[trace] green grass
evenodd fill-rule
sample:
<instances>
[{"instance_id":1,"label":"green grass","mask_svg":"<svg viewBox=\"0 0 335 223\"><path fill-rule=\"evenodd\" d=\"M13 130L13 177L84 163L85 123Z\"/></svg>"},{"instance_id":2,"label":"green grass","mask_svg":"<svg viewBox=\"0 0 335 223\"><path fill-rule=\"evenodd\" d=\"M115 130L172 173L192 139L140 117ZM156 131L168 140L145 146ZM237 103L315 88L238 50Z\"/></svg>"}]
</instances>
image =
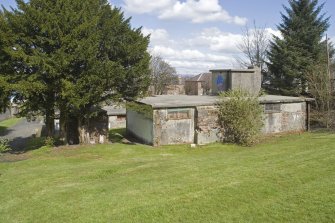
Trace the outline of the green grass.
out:
<instances>
[{"instance_id":1,"label":"green grass","mask_svg":"<svg viewBox=\"0 0 335 223\"><path fill-rule=\"evenodd\" d=\"M141 145L131 145L119 144L66 148L52 149L44 147L19 156L6 157L13 162L0 162L0 222L211 222L335 222L335 135L327 133L307 133L300 135L294 135L272 139L265 143L252 148L215 144L192 149L188 146L170 146L157 148ZM25 159L14 163L15 159Z\"/></svg>"},{"instance_id":2,"label":"green grass","mask_svg":"<svg viewBox=\"0 0 335 223\"><path fill-rule=\"evenodd\" d=\"M11 118L0 122L0 134L3 133L9 128L15 125L21 120L23 119L21 118Z\"/></svg>"}]
</instances>

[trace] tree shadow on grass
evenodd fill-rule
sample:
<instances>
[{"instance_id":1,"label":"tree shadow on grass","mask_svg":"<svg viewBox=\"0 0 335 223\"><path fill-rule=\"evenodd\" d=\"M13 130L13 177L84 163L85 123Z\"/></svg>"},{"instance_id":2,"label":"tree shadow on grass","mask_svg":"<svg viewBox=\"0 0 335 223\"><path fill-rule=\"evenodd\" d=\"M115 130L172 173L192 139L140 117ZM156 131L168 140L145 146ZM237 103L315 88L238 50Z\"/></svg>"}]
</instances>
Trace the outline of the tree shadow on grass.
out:
<instances>
[{"instance_id":1,"label":"tree shadow on grass","mask_svg":"<svg viewBox=\"0 0 335 223\"><path fill-rule=\"evenodd\" d=\"M30 136L32 137L17 137L10 141L9 144L11 148L11 149L9 152L9 153L14 154L20 154L25 153L29 151L38 149L45 145L45 137L37 137Z\"/></svg>"},{"instance_id":2,"label":"tree shadow on grass","mask_svg":"<svg viewBox=\"0 0 335 223\"><path fill-rule=\"evenodd\" d=\"M111 129L109 132L109 141L112 143L120 143L130 145L135 145L139 142L134 139L134 138L127 135L126 130L125 128L122 128L118 129Z\"/></svg>"},{"instance_id":3,"label":"tree shadow on grass","mask_svg":"<svg viewBox=\"0 0 335 223\"><path fill-rule=\"evenodd\" d=\"M0 126L0 137L1 137L5 138L7 134L8 135L10 132L14 131L13 130L3 126Z\"/></svg>"}]
</instances>

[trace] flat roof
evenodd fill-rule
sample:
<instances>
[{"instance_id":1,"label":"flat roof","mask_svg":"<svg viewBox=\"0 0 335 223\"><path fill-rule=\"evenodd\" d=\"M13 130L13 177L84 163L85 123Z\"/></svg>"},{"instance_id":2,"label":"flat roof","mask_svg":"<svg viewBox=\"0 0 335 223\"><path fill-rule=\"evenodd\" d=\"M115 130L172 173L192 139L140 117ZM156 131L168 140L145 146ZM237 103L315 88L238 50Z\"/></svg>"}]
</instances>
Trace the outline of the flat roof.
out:
<instances>
[{"instance_id":1,"label":"flat roof","mask_svg":"<svg viewBox=\"0 0 335 223\"><path fill-rule=\"evenodd\" d=\"M126 115L126 108L124 106L118 105L120 106L116 105L112 105L108 106L104 106L102 109L106 111L107 111L107 115L109 116L116 115Z\"/></svg>"},{"instance_id":2,"label":"flat roof","mask_svg":"<svg viewBox=\"0 0 335 223\"><path fill-rule=\"evenodd\" d=\"M214 70L210 70L210 72L228 72L243 73L253 73L257 70L255 69L212 69Z\"/></svg>"},{"instance_id":3,"label":"flat roof","mask_svg":"<svg viewBox=\"0 0 335 223\"><path fill-rule=\"evenodd\" d=\"M217 104L219 97L217 96L205 96L183 95L158 95L160 96L147 97L137 101L137 102L145 104L150 105L154 108L177 108L186 107L205 106L209 106ZM314 101L310 98L296 97L283 96L273 95L266 95L259 98L260 103L264 104L279 103L292 103L308 101Z\"/></svg>"}]
</instances>

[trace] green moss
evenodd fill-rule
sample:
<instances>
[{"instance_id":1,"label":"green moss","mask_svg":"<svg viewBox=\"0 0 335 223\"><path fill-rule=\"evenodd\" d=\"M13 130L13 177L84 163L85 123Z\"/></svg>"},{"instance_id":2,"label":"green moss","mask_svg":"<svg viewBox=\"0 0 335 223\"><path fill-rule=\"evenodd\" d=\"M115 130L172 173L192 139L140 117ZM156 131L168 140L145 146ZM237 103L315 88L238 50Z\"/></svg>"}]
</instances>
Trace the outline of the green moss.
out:
<instances>
[{"instance_id":1,"label":"green moss","mask_svg":"<svg viewBox=\"0 0 335 223\"><path fill-rule=\"evenodd\" d=\"M127 102L126 106L127 110L130 110L143 114L146 118L153 119L153 108L149 105L142 104L134 102Z\"/></svg>"}]
</instances>

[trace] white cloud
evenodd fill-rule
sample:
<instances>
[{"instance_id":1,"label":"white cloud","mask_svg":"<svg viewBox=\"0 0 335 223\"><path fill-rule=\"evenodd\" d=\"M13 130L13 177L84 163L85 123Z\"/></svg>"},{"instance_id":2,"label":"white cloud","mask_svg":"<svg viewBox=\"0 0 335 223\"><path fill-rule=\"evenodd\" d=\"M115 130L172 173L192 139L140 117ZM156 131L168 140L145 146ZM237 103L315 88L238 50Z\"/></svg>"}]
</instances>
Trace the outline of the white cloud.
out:
<instances>
[{"instance_id":1,"label":"white cloud","mask_svg":"<svg viewBox=\"0 0 335 223\"><path fill-rule=\"evenodd\" d=\"M275 30L271 28L266 28L265 31L269 34L270 34L269 38L272 38L271 34L272 35L273 35L277 37L282 38L282 35L280 31L279 30Z\"/></svg>"},{"instance_id":2,"label":"white cloud","mask_svg":"<svg viewBox=\"0 0 335 223\"><path fill-rule=\"evenodd\" d=\"M146 13L150 13L157 14L159 19L174 19L191 21L193 23L201 23L219 21L229 23L233 23L239 25L243 25L247 23L247 19L242 17L236 16L232 16L220 5L219 0L188 0L184 1L174 0L158 0L149 2L145 0L125 0L125 9L133 13L137 13L141 14Z\"/></svg>"},{"instance_id":3,"label":"white cloud","mask_svg":"<svg viewBox=\"0 0 335 223\"><path fill-rule=\"evenodd\" d=\"M143 28L144 35L151 34L151 41L149 50L151 54L160 56L174 67L175 67L179 74L197 74L203 72L207 72L212 69L225 68L239 68L236 58L243 56L237 46L240 41L242 41L243 34L224 32L216 27L207 28L197 33L193 33L189 38L180 40L181 39L171 39L171 38L167 30L163 29L155 29ZM266 31L271 38L270 34L279 35L279 32L270 28L265 28Z\"/></svg>"},{"instance_id":4,"label":"white cloud","mask_svg":"<svg viewBox=\"0 0 335 223\"><path fill-rule=\"evenodd\" d=\"M334 36L330 38L331 41L334 45L335 43L335 36Z\"/></svg>"},{"instance_id":5,"label":"white cloud","mask_svg":"<svg viewBox=\"0 0 335 223\"><path fill-rule=\"evenodd\" d=\"M167 41L169 37L168 32L164 29L151 29L144 27L142 29L142 33L145 35L150 35L150 41L153 42L158 42Z\"/></svg>"},{"instance_id":6,"label":"white cloud","mask_svg":"<svg viewBox=\"0 0 335 223\"><path fill-rule=\"evenodd\" d=\"M161 10L167 7L171 7L175 1L173 0L156 0L152 1L144 0L124 0L125 6L124 6L127 11L140 14L153 12L157 10Z\"/></svg>"},{"instance_id":7,"label":"white cloud","mask_svg":"<svg viewBox=\"0 0 335 223\"><path fill-rule=\"evenodd\" d=\"M239 51L237 47L237 43L241 41L242 41L243 36L240 34L236 34L223 32L214 26L213 28L207 28L200 32L197 36L190 40L189 41L190 45L207 47L211 50L215 51L219 51L227 53L238 53Z\"/></svg>"},{"instance_id":8,"label":"white cloud","mask_svg":"<svg viewBox=\"0 0 335 223\"><path fill-rule=\"evenodd\" d=\"M210 52L202 52L196 49L181 49L158 45L151 48L151 54L160 56L174 67L176 68L178 73L183 74L197 74L203 72L208 72L210 69L226 67L232 67L234 60L235 60L233 56L229 55L218 54L214 54Z\"/></svg>"}]
</instances>

